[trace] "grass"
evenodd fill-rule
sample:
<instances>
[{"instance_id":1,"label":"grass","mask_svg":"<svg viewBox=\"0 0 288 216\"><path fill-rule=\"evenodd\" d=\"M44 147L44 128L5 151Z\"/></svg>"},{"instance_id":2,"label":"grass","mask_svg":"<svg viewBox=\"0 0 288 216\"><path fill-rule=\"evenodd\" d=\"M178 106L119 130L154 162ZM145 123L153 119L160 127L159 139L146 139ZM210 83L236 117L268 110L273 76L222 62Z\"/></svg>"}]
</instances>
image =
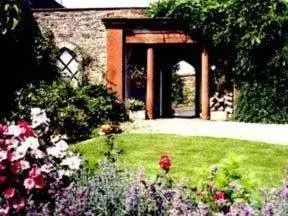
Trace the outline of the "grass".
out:
<instances>
[{"instance_id":1,"label":"grass","mask_svg":"<svg viewBox=\"0 0 288 216\"><path fill-rule=\"evenodd\" d=\"M144 167L148 175L152 176L159 172L158 160L162 153L168 153L172 159L172 164L171 175L177 180L183 179L187 182L192 182L199 168L204 167L209 167L213 164L217 164L222 160L233 154L237 155L240 161L241 167L254 175L264 187L269 187L279 185L281 179L283 179L285 174L285 168L288 163L288 146L273 145L257 142L229 139L225 139L197 137L189 137L170 135L134 134L117 135L115 140L117 147L125 151L120 157L121 164L137 169ZM72 149L81 153L88 161L88 166L93 167L102 157L107 148L104 143L104 137L96 138L74 145Z\"/></svg>"}]
</instances>

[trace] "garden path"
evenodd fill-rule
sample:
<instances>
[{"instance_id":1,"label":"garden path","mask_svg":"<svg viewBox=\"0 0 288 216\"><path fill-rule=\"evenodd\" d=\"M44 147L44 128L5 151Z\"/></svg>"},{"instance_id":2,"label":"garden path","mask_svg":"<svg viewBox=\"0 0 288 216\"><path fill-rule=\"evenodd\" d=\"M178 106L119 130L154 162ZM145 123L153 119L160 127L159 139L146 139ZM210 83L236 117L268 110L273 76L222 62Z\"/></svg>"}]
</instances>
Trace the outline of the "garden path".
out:
<instances>
[{"instance_id":1,"label":"garden path","mask_svg":"<svg viewBox=\"0 0 288 216\"><path fill-rule=\"evenodd\" d=\"M172 119L162 119L150 120L136 121L129 125L125 125L126 129L131 133L153 133L170 134L190 136L204 136L222 138L231 138L245 140L259 141L268 143L277 144L288 145L288 124L280 125L270 124L245 123L226 121L204 121L200 119L188 119L174 118Z\"/></svg>"}]
</instances>

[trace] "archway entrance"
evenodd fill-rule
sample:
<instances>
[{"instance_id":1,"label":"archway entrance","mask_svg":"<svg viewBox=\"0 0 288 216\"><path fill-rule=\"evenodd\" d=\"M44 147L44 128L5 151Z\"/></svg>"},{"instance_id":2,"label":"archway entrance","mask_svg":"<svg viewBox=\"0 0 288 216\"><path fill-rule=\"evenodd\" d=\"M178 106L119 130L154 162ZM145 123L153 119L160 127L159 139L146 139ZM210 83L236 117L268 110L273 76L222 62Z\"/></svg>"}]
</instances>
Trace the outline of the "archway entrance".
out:
<instances>
[{"instance_id":1,"label":"archway entrance","mask_svg":"<svg viewBox=\"0 0 288 216\"><path fill-rule=\"evenodd\" d=\"M106 83L109 88L118 94L119 99L124 100L132 96L145 100L146 115L147 119L151 119L159 117L168 117L173 116L172 97L172 72L176 65L182 61L188 65L194 66L195 72L195 99L194 116L198 116L201 111L201 118L206 120L210 119L209 96L209 63L208 50L204 43L196 36L187 35L183 30L179 30L179 22L169 19L150 19L146 18L142 19L107 18L102 20L107 28L107 49L108 47ZM138 82L142 88L136 91L133 88L132 78L130 72L130 66L136 64L136 69L143 77L143 83Z\"/></svg>"}]
</instances>

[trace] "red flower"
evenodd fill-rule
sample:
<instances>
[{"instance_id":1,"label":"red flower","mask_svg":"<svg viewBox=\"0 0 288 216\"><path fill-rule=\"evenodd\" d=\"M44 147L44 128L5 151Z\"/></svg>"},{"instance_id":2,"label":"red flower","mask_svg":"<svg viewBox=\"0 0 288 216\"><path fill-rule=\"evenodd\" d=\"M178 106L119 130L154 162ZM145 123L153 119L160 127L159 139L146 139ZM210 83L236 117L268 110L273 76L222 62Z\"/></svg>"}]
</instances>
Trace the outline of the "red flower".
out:
<instances>
[{"instance_id":1,"label":"red flower","mask_svg":"<svg viewBox=\"0 0 288 216\"><path fill-rule=\"evenodd\" d=\"M11 187L10 187L6 189L3 193L4 198L9 199L14 197L15 193L15 189Z\"/></svg>"},{"instance_id":2,"label":"red flower","mask_svg":"<svg viewBox=\"0 0 288 216\"><path fill-rule=\"evenodd\" d=\"M35 136L35 134L33 130L29 124L23 121L19 121L18 124L18 125L22 130L23 131L22 134L26 137Z\"/></svg>"},{"instance_id":3,"label":"red flower","mask_svg":"<svg viewBox=\"0 0 288 216\"><path fill-rule=\"evenodd\" d=\"M20 170L21 172L21 165L20 161L15 161L17 162L12 163L11 168L11 172L15 174L19 172Z\"/></svg>"},{"instance_id":4,"label":"red flower","mask_svg":"<svg viewBox=\"0 0 288 216\"><path fill-rule=\"evenodd\" d=\"M35 184L35 188L41 189L45 187L46 183L45 185L45 181L42 175L38 175L35 179L34 177Z\"/></svg>"},{"instance_id":5,"label":"red flower","mask_svg":"<svg viewBox=\"0 0 288 216\"><path fill-rule=\"evenodd\" d=\"M171 161L168 155L167 154L163 154L160 159L159 162L160 167L167 172L170 170L171 165Z\"/></svg>"},{"instance_id":6,"label":"red flower","mask_svg":"<svg viewBox=\"0 0 288 216\"><path fill-rule=\"evenodd\" d=\"M6 181L7 177L2 175L0 177L0 185L4 184Z\"/></svg>"},{"instance_id":7,"label":"red flower","mask_svg":"<svg viewBox=\"0 0 288 216\"><path fill-rule=\"evenodd\" d=\"M32 168L29 172L29 177L34 178L35 178L41 174L41 172L39 168L34 164L32 167Z\"/></svg>"},{"instance_id":8,"label":"red flower","mask_svg":"<svg viewBox=\"0 0 288 216\"><path fill-rule=\"evenodd\" d=\"M214 201L223 200L225 199L225 193L223 192L217 192L214 197Z\"/></svg>"},{"instance_id":9,"label":"red flower","mask_svg":"<svg viewBox=\"0 0 288 216\"><path fill-rule=\"evenodd\" d=\"M24 197L21 197L21 198L17 200L13 200L12 205L14 209L16 209L17 212L24 208L25 206L25 201Z\"/></svg>"},{"instance_id":10,"label":"red flower","mask_svg":"<svg viewBox=\"0 0 288 216\"><path fill-rule=\"evenodd\" d=\"M5 165L0 163L0 170L5 170L6 168L6 166Z\"/></svg>"},{"instance_id":11,"label":"red flower","mask_svg":"<svg viewBox=\"0 0 288 216\"><path fill-rule=\"evenodd\" d=\"M7 126L5 125L0 124L0 134L2 134L6 132L7 132Z\"/></svg>"}]
</instances>

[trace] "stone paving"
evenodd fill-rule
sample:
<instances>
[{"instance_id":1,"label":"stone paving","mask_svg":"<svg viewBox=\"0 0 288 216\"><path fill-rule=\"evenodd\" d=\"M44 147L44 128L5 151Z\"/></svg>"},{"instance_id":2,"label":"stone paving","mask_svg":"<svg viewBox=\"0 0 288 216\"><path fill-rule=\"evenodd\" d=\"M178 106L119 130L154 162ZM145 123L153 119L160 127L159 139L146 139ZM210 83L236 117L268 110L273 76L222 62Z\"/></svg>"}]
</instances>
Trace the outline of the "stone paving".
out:
<instances>
[{"instance_id":1,"label":"stone paving","mask_svg":"<svg viewBox=\"0 0 288 216\"><path fill-rule=\"evenodd\" d=\"M164 119L150 120L136 121L129 126L130 129L129 132L134 133L153 133L170 134L190 136L202 136L224 138L230 138L246 140L259 141L273 144L277 144L288 145L288 124L281 125L271 124L242 123L238 122L222 121L204 121L200 119L188 119L175 118L171 119Z\"/></svg>"}]
</instances>

